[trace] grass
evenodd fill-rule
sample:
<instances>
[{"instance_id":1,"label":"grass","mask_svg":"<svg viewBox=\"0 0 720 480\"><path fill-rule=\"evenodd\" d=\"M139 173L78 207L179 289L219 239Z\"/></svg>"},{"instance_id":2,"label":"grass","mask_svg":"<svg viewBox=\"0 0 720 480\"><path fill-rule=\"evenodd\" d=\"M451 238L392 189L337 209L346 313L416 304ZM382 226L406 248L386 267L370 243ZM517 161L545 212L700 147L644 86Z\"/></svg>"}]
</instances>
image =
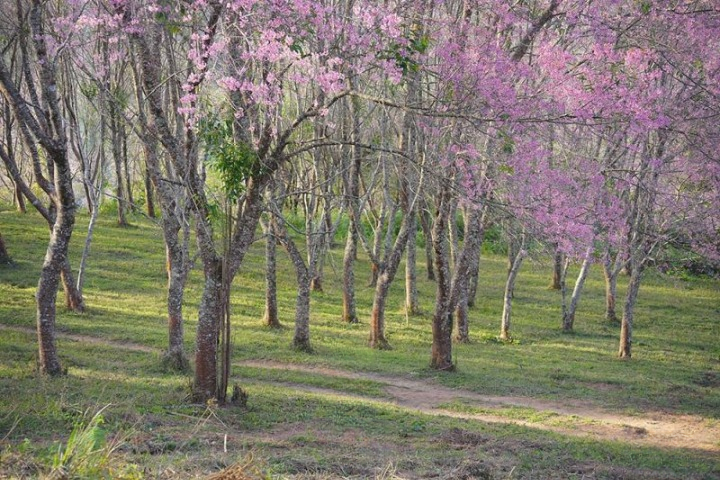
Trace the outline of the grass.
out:
<instances>
[{"instance_id":1,"label":"grass","mask_svg":"<svg viewBox=\"0 0 720 480\"><path fill-rule=\"evenodd\" d=\"M102 411L107 438L123 439L113 446L112 472L147 478L198 478L250 458L270 477L293 475L333 478L403 477L474 478L719 478L720 461L703 452L566 436L541 427L548 425L578 425L581 420L518 407L483 409L459 400L438 406L448 411L490 415L526 421L533 425L488 423L414 411L389 404L382 382L338 377L324 373L241 366L241 361L258 359L387 375L400 375L489 395L533 397L559 402L583 402L627 415L654 412L696 415L715 425L720 419L720 284L715 280L695 278L678 279L649 271L644 281L636 314L634 357L630 362L614 358L620 329L603 320L603 279L598 268L591 269L577 316L575 335L561 334L559 294L546 288L551 277L547 258L526 262L519 277L513 308L513 343L497 342L506 259L491 255L483 256L476 308L471 310L471 344L455 346L456 373L442 374L429 370L430 317L434 303L434 284L423 279L423 265L418 265L422 314L406 319L402 304L404 286L401 277L393 284L387 314L387 334L394 350L377 352L366 347L373 289L365 286L370 274L368 261L361 257L356 274L360 325L341 323L342 247L332 248L325 266L325 292L313 294L311 331L314 355L291 350L295 281L290 262L281 253L278 272L280 317L287 328L272 330L263 326L264 276L263 244L254 244L232 288L234 378L250 395L247 409L192 405L187 402L189 377L163 372L158 354L166 345L164 251L160 229L148 220L133 218L133 228L119 229L108 215L99 219L84 291L89 312L80 316L59 309L59 331L98 337L121 345L92 344L59 337L59 353L69 375L54 379L38 376L33 369L37 356L34 334L3 330L0 339L0 477L34 477L50 473L55 456L78 424L87 425L88 412ZM48 234L41 218L0 208L0 228L16 266L0 269L0 324L34 328L34 293ZM187 351L192 351L202 273L197 267L190 277L185 305ZM70 251L72 264L77 266L88 218L80 215ZM123 350L123 341L155 348L157 353Z\"/></svg>"},{"instance_id":2,"label":"grass","mask_svg":"<svg viewBox=\"0 0 720 480\"><path fill-rule=\"evenodd\" d=\"M482 407L478 407L468 403L460 399L450 402L441 404L436 408L452 411L477 415L490 415L502 417L515 420L519 420L530 423L548 423L548 420L559 421L566 423L575 419L568 416L562 416L554 412L542 411L532 408L527 407L509 406L497 408Z\"/></svg>"}]
</instances>

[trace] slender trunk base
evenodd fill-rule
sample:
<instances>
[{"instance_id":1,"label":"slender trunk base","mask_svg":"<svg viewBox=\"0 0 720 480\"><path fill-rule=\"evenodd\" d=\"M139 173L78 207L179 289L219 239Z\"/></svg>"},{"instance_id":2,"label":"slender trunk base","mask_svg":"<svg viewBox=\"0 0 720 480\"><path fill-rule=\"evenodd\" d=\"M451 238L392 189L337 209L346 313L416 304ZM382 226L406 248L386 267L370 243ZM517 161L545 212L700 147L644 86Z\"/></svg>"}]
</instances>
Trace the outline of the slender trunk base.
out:
<instances>
[{"instance_id":1,"label":"slender trunk base","mask_svg":"<svg viewBox=\"0 0 720 480\"><path fill-rule=\"evenodd\" d=\"M194 401L202 403L216 397L217 392L218 378L217 363L218 339L222 300L222 270L220 265L206 267L206 273L205 284L200 306L196 340L195 371L192 396Z\"/></svg>"},{"instance_id":2,"label":"slender trunk base","mask_svg":"<svg viewBox=\"0 0 720 480\"><path fill-rule=\"evenodd\" d=\"M634 308L638 297L642 274L642 265L638 265L639 262L633 261L635 265L631 265L631 278L628 287L621 325L619 349L619 357L625 359L630 359L632 354L633 331L634 315Z\"/></svg>"},{"instance_id":3,"label":"slender trunk base","mask_svg":"<svg viewBox=\"0 0 720 480\"><path fill-rule=\"evenodd\" d=\"M619 320L616 313L616 292L614 286L607 285L606 296L606 307L605 318L607 322L615 324L619 324Z\"/></svg>"},{"instance_id":4,"label":"slender trunk base","mask_svg":"<svg viewBox=\"0 0 720 480\"><path fill-rule=\"evenodd\" d=\"M313 292L323 292L322 281L321 277L317 276L316 276L311 279L310 286L310 290Z\"/></svg>"},{"instance_id":5,"label":"slender trunk base","mask_svg":"<svg viewBox=\"0 0 720 480\"><path fill-rule=\"evenodd\" d=\"M3 238L1 234L0 235L0 265L10 265L13 263L11 258L6 248L6 246Z\"/></svg>"},{"instance_id":6,"label":"slender trunk base","mask_svg":"<svg viewBox=\"0 0 720 480\"><path fill-rule=\"evenodd\" d=\"M389 350L392 348L385 336L385 321L384 317L385 305L389 289L389 281L384 282L379 280L376 289L371 318L369 345L372 349ZM386 279L384 274L381 279Z\"/></svg>"},{"instance_id":7,"label":"slender trunk base","mask_svg":"<svg viewBox=\"0 0 720 480\"><path fill-rule=\"evenodd\" d=\"M178 372L189 372L191 368L189 360L183 348L175 349L169 349L163 352L161 363L162 367L169 371Z\"/></svg>"},{"instance_id":8,"label":"slender trunk base","mask_svg":"<svg viewBox=\"0 0 720 480\"><path fill-rule=\"evenodd\" d=\"M82 295L78 289L68 260L66 259L62 266L60 274L65 296L65 304L68 309L76 313L83 313L85 309L84 301Z\"/></svg>"},{"instance_id":9,"label":"slender trunk base","mask_svg":"<svg viewBox=\"0 0 720 480\"><path fill-rule=\"evenodd\" d=\"M436 370L451 371L455 371L455 366L452 361L452 343L451 339L452 317L452 313L436 315L433 321L433 340L431 352L431 357L430 368Z\"/></svg>"},{"instance_id":10,"label":"slender trunk base","mask_svg":"<svg viewBox=\"0 0 720 480\"><path fill-rule=\"evenodd\" d=\"M264 226L267 237L265 248L266 264L266 276L265 281L266 285L265 308L263 319L263 323L270 328L277 329L281 327L278 315L277 299L276 262L277 239L270 224Z\"/></svg>"},{"instance_id":11,"label":"slender trunk base","mask_svg":"<svg viewBox=\"0 0 720 480\"><path fill-rule=\"evenodd\" d=\"M618 356L622 359L630 359L632 355L631 348L632 341L631 338L632 325L623 318L621 329L619 349Z\"/></svg>"},{"instance_id":12,"label":"slender trunk base","mask_svg":"<svg viewBox=\"0 0 720 480\"><path fill-rule=\"evenodd\" d=\"M152 218L156 218L155 207L154 192L152 183L149 168L146 168L144 181L145 195L146 212L148 217Z\"/></svg>"},{"instance_id":13,"label":"slender trunk base","mask_svg":"<svg viewBox=\"0 0 720 480\"><path fill-rule=\"evenodd\" d=\"M429 213L424 209L421 210L420 217L421 226L425 242L426 267L427 271L427 279L430 281L435 281L436 279L434 268L434 261L432 245L432 235L431 222L429 218Z\"/></svg>"},{"instance_id":14,"label":"slender trunk base","mask_svg":"<svg viewBox=\"0 0 720 480\"><path fill-rule=\"evenodd\" d=\"M313 353L313 349L310 343L309 339L303 339L293 338L293 349L307 353Z\"/></svg>"},{"instance_id":15,"label":"slender trunk base","mask_svg":"<svg viewBox=\"0 0 720 480\"><path fill-rule=\"evenodd\" d=\"M37 309L37 327L39 354L39 369L42 374L57 376L63 374L59 357L57 353L55 334L56 306L56 299L59 276L58 271L46 262L41 274L36 295Z\"/></svg>"},{"instance_id":16,"label":"slender trunk base","mask_svg":"<svg viewBox=\"0 0 720 480\"><path fill-rule=\"evenodd\" d=\"M18 212L25 214L27 211L25 200L25 198L23 194L19 184L14 184L14 202L17 208Z\"/></svg>"},{"instance_id":17,"label":"slender trunk base","mask_svg":"<svg viewBox=\"0 0 720 480\"><path fill-rule=\"evenodd\" d=\"M549 289L554 290L561 290L561 281L562 271L563 257L562 253L556 251L554 256L553 271L553 275L552 280L549 286Z\"/></svg>"},{"instance_id":18,"label":"slender trunk base","mask_svg":"<svg viewBox=\"0 0 720 480\"><path fill-rule=\"evenodd\" d=\"M351 218L349 224L343 260L343 311L342 320L347 323L355 324L359 322L356 311L355 292L354 264L357 258L357 247L358 237L354 220Z\"/></svg>"},{"instance_id":19,"label":"slender trunk base","mask_svg":"<svg viewBox=\"0 0 720 480\"><path fill-rule=\"evenodd\" d=\"M469 333L468 302L461 299L460 303L456 309L456 334L454 338L457 343L470 343Z\"/></svg>"},{"instance_id":20,"label":"slender trunk base","mask_svg":"<svg viewBox=\"0 0 720 480\"><path fill-rule=\"evenodd\" d=\"M377 265L373 263L371 266L371 277L369 282L367 286L372 287L376 285L378 280L379 270L378 266Z\"/></svg>"}]
</instances>

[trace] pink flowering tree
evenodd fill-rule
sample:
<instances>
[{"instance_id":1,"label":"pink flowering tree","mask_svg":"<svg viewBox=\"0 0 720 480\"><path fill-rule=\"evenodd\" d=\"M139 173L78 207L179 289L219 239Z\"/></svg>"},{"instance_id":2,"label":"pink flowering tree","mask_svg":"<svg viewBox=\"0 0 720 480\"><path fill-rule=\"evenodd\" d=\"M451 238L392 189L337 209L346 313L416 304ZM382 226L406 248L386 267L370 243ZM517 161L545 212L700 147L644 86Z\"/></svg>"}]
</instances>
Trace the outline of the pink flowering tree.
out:
<instances>
[{"instance_id":1,"label":"pink flowering tree","mask_svg":"<svg viewBox=\"0 0 720 480\"><path fill-rule=\"evenodd\" d=\"M393 17L377 15L356 23L342 11L321 2L260 2L239 0L227 3L198 2L182 12L148 2L116 2L116 11L123 17L140 64L140 76L148 104L150 127L170 156L191 200L196 226L196 238L205 273L205 286L199 313L194 390L196 399L203 400L215 396L224 401L229 364L229 346L228 298L230 285L251 242L263 207L263 194L274 173L299 150L311 148L294 144L294 132L312 118L326 115L348 91L346 80L348 68L344 59L347 50L375 48L386 37L396 34L390 21L387 25L376 19ZM163 65L155 61L165 41L182 34L190 44L179 107L175 113L166 109L157 89L164 79L180 72L163 72ZM221 178L227 198L227 230L225 247L217 243L212 220L213 205L207 194L202 162L204 156ZM309 348L309 329L306 322L296 322L295 346ZM178 114L185 120L181 129L171 129L171 119ZM288 104L290 85L301 91L294 104ZM375 12L378 7L355 5L358 13L366 7ZM223 356L216 350L221 333ZM218 369L218 358L222 356L222 367ZM372 20L372 29L364 24Z\"/></svg>"}]
</instances>

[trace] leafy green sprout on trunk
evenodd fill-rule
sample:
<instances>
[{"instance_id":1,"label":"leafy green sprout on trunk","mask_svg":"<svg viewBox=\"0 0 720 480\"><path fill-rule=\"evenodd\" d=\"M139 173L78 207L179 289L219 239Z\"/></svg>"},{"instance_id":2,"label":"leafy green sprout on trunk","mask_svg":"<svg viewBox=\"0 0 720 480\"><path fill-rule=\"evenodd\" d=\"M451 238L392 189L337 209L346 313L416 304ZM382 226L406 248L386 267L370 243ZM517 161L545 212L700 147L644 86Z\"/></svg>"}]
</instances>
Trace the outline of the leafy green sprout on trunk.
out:
<instances>
[{"instance_id":1,"label":"leafy green sprout on trunk","mask_svg":"<svg viewBox=\"0 0 720 480\"><path fill-rule=\"evenodd\" d=\"M220 178L224 192L231 201L237 200L243 193L246 180L251 177L261 174L263 170L258 154L251 145L239 139L235 131L234 120L232 116L224 116L216 114L211 114L201 120L199 126L199 136L205 147L205 164L217 172Z\"/></svg>"}]
</instances>

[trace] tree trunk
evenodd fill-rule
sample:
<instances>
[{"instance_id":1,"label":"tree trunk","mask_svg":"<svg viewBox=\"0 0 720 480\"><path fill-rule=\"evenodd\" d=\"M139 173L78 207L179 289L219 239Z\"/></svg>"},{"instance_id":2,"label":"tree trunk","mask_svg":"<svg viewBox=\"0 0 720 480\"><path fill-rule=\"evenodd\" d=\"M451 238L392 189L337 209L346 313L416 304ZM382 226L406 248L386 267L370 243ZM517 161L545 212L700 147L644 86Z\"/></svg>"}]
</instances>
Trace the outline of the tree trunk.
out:
<instances>
[{"instance_id":1,"label":"tree trunk","mask_svg":"<svg viewBox=\"0 0 720 480\"><path fill-rule=\"evenodd\" d=\"M477 240L477 256L476 260L471 267L469 274L467 298L468 309L474 307L476 298L479 279L479 275L480 261L486 228L486 221L488 209L485 205L477 222L477 228L479 232Z\"/></svg>"},{"instance_id":2,"label":"tree trunk","mask_svg":"<svg viewBox=\"0 0 720 480\"><path fill-rule=\"evenodd\" d=\"M563 255L557 248L554 255L553 270L553 275L551 283L549 288L553 290L560 290L561 286L560 284L560 280L562 273Z\"/></svg>"},{"instance_id":3,"label":"tree trunk","mask_svg":"<svg viewBox=\"0 0 720 480\"><path fill-rule=\"evenodd\" d=\"M378 263L382 255L383 247L383 231L385 228L388 215L387 211L389 208L387 198L389 194L387 190L388 188L387 182L385 182L385 190L384 194L385 198L377 221L373 237L373 241L371 259L371 277L368 286L371 287L377 285L379 278L381 267ZM392 226L392 218L388 223L387 227L388 231L388 236Z\"/></svg>"},{"instance_id":4,"label":"tree trunk","mask_svg":"<svg viewBox=\"0 0 720 480\"><path fill-rule=\"evenodd\" d=\"M284 225L280 225L277 218L273 217L272 221L273 229L278 235L278 239L284 246L294 266L298 285L297 290L295 320L295 331L293 341L293 348L307 352L312 352L312 348L310 342L310 329L309 325L310 317L310 279L309 270L303 259L302 255L289 235Z\"/></svg>"},{"instance_id":5,"label":"tree trunk","mask_svg":"<svg viewBox=\"0 0 720 480\"><path fill-rule=\"evenodd\" d=\"M321 273L319 268L321 252L324 248L323 244L325 235L319 233L318 228L312 218L315 212L305 209L306 223L306 229L305 233L307 252L307 265L310 291L315 292L322 292L322 282Z\"/></svg>"},{"instance_id":6,"label":"tree trunk","mask_svg":"<svg viewBox=\"0 0 720 480\"><path fill-rule=\"evenodd\" d=\"M468 296L469 285L466 285L464 289L460 293L459 302L455 310L456 328L455 341L459 343L470 343L469 332L469 304L467 294Z\"/></svg>"},{"instance_id":7,"label":"tree trunk","mask_svg":"<svg viewBox=\"0 0 720 480\"><path fill-rule=\"evenodd\" d=\"M459 249L459 227L457 217L458 202L455 200L451 208L450 214L448 218L448 236L450 252L449 258L451 269L456 265Z\"/></svg>"},{"instance_id":8,"label":"tree trunk","mask_svg":"<svg viewBox=\"0 0 720 480\"><path fill-rule=\"evenodd\" d=\"M195 371L193 386L193 400L203 403L217 395L217 358L219 326L219 322L223 304L222 264L217 260L205 266L205 283L200 305L196 339Z\"/></svg>"},{"instance_id":9,"label":"tree trunk","mask_svg":"<svg viewBox=\"0 0 720 480\"><path fill-rule=\"evenodd\" d=\"M188 261L186 248L179 236L181 227L175 215L163 215L163 230L166 247L167 269L168 282L167 291L168 331L168 347L163 356L163 363L166 367L176 371L188 371L190 366L184 348L184 328L183 309L184 291L188 274L187 267Z\"/></svg>"},{"instance_id":10,"label":"tree trunk","mask_svg":"<svg viewBox=\"0 0 720 480\"><path fill-rule=\"evenodd\" d=\"M565 311L563 316L562 327L563 332L568 333L573 331L576 310L578 305L581 293L588 273L592 258L592 247L590 247L587 252L583 261L580 271L576 280L569 307Z\"/></svg>"},{"instance_id":11,"label":"tree trunk","mask_svg":"<svg viewBox=\"0 0 720 480\"><path fill-rule=\"evenodd\" d=\"M369 342L369 346L376 349L387 350L392 349L385 336L385 318L384 316L387 297L391 281L387 273L383 273L377 280L371 316L371 324Z\"/></svg>"},{"instance_id":12,"label":"tree trunk","mask_svg":"<svg viewBox=\"0 0 720 480\"><path fill-rule=\"evenodd\" d=\"M69 245L75 220L75 201L72 186L72 174L65 149L60 149L53 154L53 162L55 166L55 179L56 189L59 194L59 203L36 293L37 311L37 328L39 344L39 364L41 372L50 375L58 375L63 373L56 347L55 339L56 301L58 286L62 271L71 277L68 259L68 253ZM73 280L65 275L66 285Z\"/></svg>"},{"instance_id":13,"label":"tree trunk","mask_svg":"<svg viewBox=\"0 0 720 480\"><path fill-rule=\"evenodd\" d=\"M417 228L417 218L414 210L408 213L410 218L408 219L409 229L405 269L405 308L408 315L415 315L420 312L417 285L416 250Z\"/></svg>"},{"instance_id":14,"label":"tree trunk","mask_svg":"<svg viewBox=\"0 0 720 480\"><path fill-rule=\"evenodd\" d=\"M524 250L524 241L521 241L513 262L508 274L504 297L500 338L503 340L511 340L510 330L511 326L511 319L512 301L515 282L521 265L526 253Z\"/></svg>"},{"instance_id":15,"label":"tree trunk","mask_svg":"<svg viewBox=\"0 0 720 480\"><path fill-rule=\"evenodd\" d=\"M435 280L433 252L432 248L432 236L429 218L430 214L425 208L421 208L420 211L419 216L425 242L426 265L427 271L427 279L431 281Z\"/></svg>"},{"instance_id":16,"label":"tree trunk","mask_svg":"<svg viewBox=\"0 0 720 480\"><path fill-rule=\"evenodd\" d=\"M8 252L6 247L5 242L1 234L0 235L0 265L9 265L13 263L11 258Z\"/></svg>"},{"instance_id":17,"label":"tree trunk","mask_svg":"<svg viewBox=\"0 0 720 480\"><path fill-rule=\"evenodd\" d=\"M278 316L277 297L276 264L277 257L276 252L277 239L271 222L270 221L263 225L266 236L265 255L266 265L266 271L265 282L266 286L265 305L265 310L263 318L264 324L272 328L280 328L281 326Z\"/></svg>"},{"instance_id":18,"label":"tree trunk","mask_svg":"<svg viewBox=\"0 0 720 480\"><path fill-rule=\"evenodd\" d=\"M385 308L390 285L394 279L407 243L407 237L409 234L408 221L409 219L407 214L403 215L399 233L391 250L386 253L385 259L377 272L377 279L371 317L371 325L369 343L370 348L383 349L392 349L385 336Z\"/></svg>"},{"instance_id":19,"label":"tree trunk","mask_svg":"<svg viewBox=\"0 0 720 480\"><path fill-rule=\"evenodd\" d=\"M507 273L509 278L511 274L512 268L519 252L522 248L518 248L517 242L512 238L508 238L507 255ZM509 297L510 299L514 298L514 289L509 290Z\"/></svg>"},{"instance_id":20,"label":"tree trunk","mask_svg":"<svg viewBox=\"0 0 720 480\"><path fill-rule=\"evenodd\" d=\"M56 375L63 374L55 342L56 304L58 287L62 269L66 267L69 274L68 250L75 219L75 200L72 182L72 172L68 158L66 128L58 93L55 63L49 59L43 16L43 2L36 0L31 4L28 19L31 29L39 80L42 87L43 106L45 115L42 121L38 121L29 105L41 106L37 101L29 102L21 94L5 64L4 59L0 55L0 89L25 133L26 144L36 155L38 143L45 150L48 169L52 172L53 186L47 185L37 162L37 181L44 186L43 190L51 196L55 211L45 219L52 219L52 229L36 292L39 359L39 368L42 373ZM20 38L21 48L26 39Z\"/></svg>"},{"instance_id":21,"label":"tree trunk","mask_svg":"<svg viewBox=\"0 0 720 480\"><path fill-rule=\"evenodd\" d=\"M80 296L82 295L84 284L87 261L89 257L90 249L99 212L99 201L101 197L98 194L92 204L88 204L91 209L91 215L82 255L78 272L77 286L77 290Z\"/></svg>"},{"instance_id":22,"label":"tree trunk","mask_svg":"<svg viewBox=\"0 0 720 480\"><path fill-rule=\"evenodd\" d=\"M66 308L77 313L83 313L85 310L84 300L82 294L77 287L67 254L66 255L60 271L62 284L65 296L65 302Z\"/></svg>"},{"instance_id":23,"label":"tree trunk","mask_svg":"<svg viewBox=\"0 0 720 480\"><path fill-rule=\"evenodd\" d=\"M39 345L39 366L41 373L53 376L63 374L56 346L55 337L56 299L59 277L59 271L57 263L62 247L58 238L59 234L53 233L47 252L45 261L43 265L36 295L37 309L37 329Z\"/></svg>"},{"instance_id":24,"label":"tree trunk","mask_svg":"<svg viewBox=\"0 0 720 480\"><path fill-rule=\"evenodd\" d=\"M437 276L436 303L432 323L432 342L430 367L439 370L451 370L455 368L452 362L452 312L450 303L451 289L450 259L448 249L448 234L449 226L453 223L450 218L455 210L449 205L448 192L443 192L433 228L432 238Z\"/></svg>"},{"instance_id":25,"label":"tree trunk","mask_svg":"<svg viewBox=\"0 0 720 480\"><path fill-rule=\"evenodd\" d=\"M630 265L630 280L628 286L621 325L620 341L619 348L619 357L629 359L632 354L632 341L634 314L634 310L638 295L641 282L642 272L642 265Z\"/></svg>"},{"instance_id":26,"label":"tree trunk","mask_svg":"<svg viewBox=\"0 0 720 480\"><path fill-rule=\"evenodd\" d=\"M152 218L156 218L155 207L154 193L149 168L146 166L144 178L144 185L146 205L146 212L148 217Z\"/></svg>"},{"instance_id":27,"label":"tree trunk","mask_svg":"<svg viewBox=\"0 0 720 480\"><path fill-rule=\"evenodd\" d=\"M348 211L349 222L343 260L343 321L349 323L359 323L356 310L354 265L358 254L358 245L361 225L360 210L361 151L356 145L352 145L344 152L349 166L345 180L346 199ZM349 137L350 142L355 143L359 141L361 124L359 116L360 104L356 97L349 98L347 113L344 117L345 123L345 136ZM351 84L355 80L351 78Z\"/></svg>"},{"instance_id":28,"label":"tree trunk","mask_svg":"<svg viewBox=\"0 0 720 480\"><path fill-rule=\"evenodd\" d=\"M22 192L20 185L14 182L14 201L17 208L18 212L23 213L27 213L25 198Z\"/></svg>"},{"instance_id":29,"label":"tree trunk","mask_svg":"<svg viewBox=\"0 0 720 480\"><path fill-rule=\"evenodd\" d=\"M482 213L470 208L464 208L463 215L465 227L463 249L460 260L468 263L467 267L461 264L457 267L467 268L467 274L460 274L455 280L457 291L457 303L455 307L456 325L456 332L455 341L462 343L469 343L469 321L470 295L475 296L479 272L480 248L484 238L484 225L483 221L486 209Z\"/></svg>"},{"instance_id":30,"label":"tree trunk","mask_svg":"<svg viewBox=\"0 0 720 480\"><path fill-rule=\"evenodd\" d=\"M122 150L122 155L125 177L125 192L128 205L134 213L136 209L132 188L132 172L129 164L128 155L128 147L127 143L128 137L124 122L120 122L119 125Z\"/></svg>"},{"instance_id":31,"label":"tree trunk","mask_svg":"<svg viewBox=\"0 0 720 480\"><path fill-rule=\"evenodd\" d=\"M310 306L310 283L306 269L303 264L301 268L297 268L296 272L298 284L298 291L296 301L295 330L293 340L293 347L298 350L308 352L312 352L312 348L310 342L310 330L309 326Z\"/></svg>"},{"instance_id":32,"label":"tree trunk","mask_svg":"<svg viewBox=\"0 0 720 480\"><path fill-rule=\"evenodd\" d=\"M167 307L168 349L164 352L162 362L165 367L177 371L188 371L190 366L184 347L184 323L183 312L184 290L187 282L189 263L189 227L182 217L184 197L179 191L163 180L159 156L157 139L152 135L147 133L149 129L145 102L142 95L142 86L137 66L133 64L132 68L135 85L135 92L138 108L139 128L138 135L142 141L145 157L145 186L148 214L151 218L155 216L154 194L156 193L161 212L161 223L166 252L167 290ZM184 232L181 240L180 231Z\"/></svg>"},{"instance_id":33,"label":"tree trunk","mask_svg":"<svg viewBox=\"0 0 720 480\"><path fill-rule=\"evenodd\" d=\"M370 287L377 285L379 278L380 266L376 263L371 261L371 275L370 280L367 286Z\"/></svg>"},{"instance_id":34,"label":"tree trunk","mask_svg":"<svg viewBox=\"0 0 720 480\"><path fill-rule=\"evenodd\" d=\"M117 108L111 100L110 105L110 123L112 150L115 170L117 211L118 219L118 225L122 227L128 226L125 212L126 208L126 199L123 185L124 177L122 171L122 150L121 139L119 129L120 129Z\"/></svg>"},{"instance_id":35,"label":"tree trunk","mask_svg":"<svg viewBox=\"0 0 720 480\"><path fill-rule=\"evenodd\" d=\"M609 254L607 254L603 260L603 270L605 282L605 286L606 308L605 317L608 322L614 323L618 323L616 311L617 283L618 271L613 268Z\"/></svg>"},{"instance_id":36,"label":"tree trunk","mask_svg":"<svg viewBox=\"0 0 720 480\"><path fill-rule=\"evenodd\" d=\"M358 240L357 226L355 220L355 215L351 211L343 260L343 321L349 323L357 323L358 321L356 310L355 293L354 265L357 254Z\"/></svg>"}]
</instances>

